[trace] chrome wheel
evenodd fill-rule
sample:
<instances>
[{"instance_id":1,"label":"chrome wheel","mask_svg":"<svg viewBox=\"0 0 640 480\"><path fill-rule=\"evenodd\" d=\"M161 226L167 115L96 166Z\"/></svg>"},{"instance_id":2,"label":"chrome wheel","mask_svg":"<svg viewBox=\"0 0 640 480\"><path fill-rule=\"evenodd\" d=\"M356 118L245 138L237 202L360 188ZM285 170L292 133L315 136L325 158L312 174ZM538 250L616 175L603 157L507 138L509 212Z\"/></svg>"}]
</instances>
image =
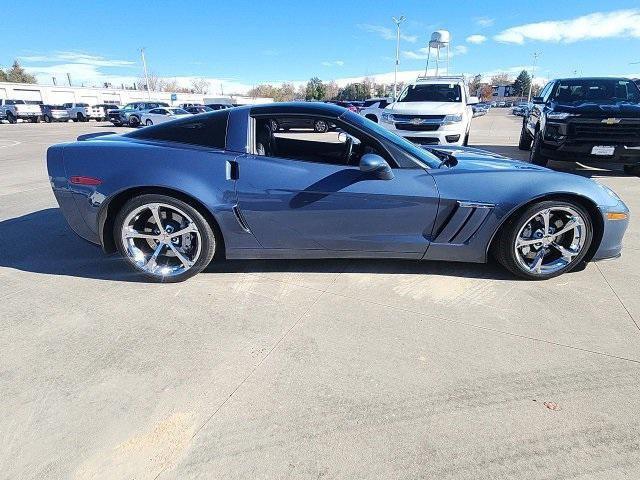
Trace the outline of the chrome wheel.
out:
<instances>
[{"instance_id":1,"label":"chrome wheel","mask_svg":"<svg viewBox=\"0 0 640 480\"><path fill-rule=\"evenodd\" d=\"M526 220L516 236L514 250L516 261L523 270L533 275L548 275L563 269L573 262L583 251L587 243L586 221L578 210L565 205L555 207L545 208L532 215Z\"/></svg>"},{"instance_id":2,"label":"chrome wheel","mask_svg":"<svg viewBox=\"0 0 640 480\"><path fill-rule=\"evenodd\" d=\"M163 203L148 203L135 208L127 215L122 224L121 238L127 258L139 269L150 275L162 277L181 275L193 267L200 257L202 249L202 235L193 219L182 210L174 206Z\"/></svg>"}]
</instances>

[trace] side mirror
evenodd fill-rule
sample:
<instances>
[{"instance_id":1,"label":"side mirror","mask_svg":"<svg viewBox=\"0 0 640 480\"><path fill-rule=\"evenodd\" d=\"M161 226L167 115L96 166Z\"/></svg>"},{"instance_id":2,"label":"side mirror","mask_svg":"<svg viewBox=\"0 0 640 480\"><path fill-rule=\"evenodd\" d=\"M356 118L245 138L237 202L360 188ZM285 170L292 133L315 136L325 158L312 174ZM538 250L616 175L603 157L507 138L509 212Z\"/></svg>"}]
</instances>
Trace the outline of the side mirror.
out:
<instances>
[{"instance_id":1,"label":"side mirror","mask_svg":"<svg viewBox=\"0 0 640 480\"><path fill-rule=\"evenodd\" d=\"M394 175L388 163L380 156L376 154L366 154L361 157L359 164L360 171L372 174L381 179L386 180L390 180L394 178Z\"/></svg>"},{"instance_id":2,"label":"side mirror","mask_svg":"<svg viewBox=\"0 0 640 480\"><path fill-rule=\"evenodd\" d=\"M543 97L538 96L534 96L533 98L532 96L532 103L535 104L541 104L545 103Z\"/></svg>"},{"instance_id":3,"label":"side mirror","mask_svg":"<svg viewBox=\"0 0 640 480\"><path fill-rule=\"evenodd\" d=\"M479 98L475 96L470 96L468 99L467 104L470 105L474 105L479 103Z\"/></svg>"}]
</instances>

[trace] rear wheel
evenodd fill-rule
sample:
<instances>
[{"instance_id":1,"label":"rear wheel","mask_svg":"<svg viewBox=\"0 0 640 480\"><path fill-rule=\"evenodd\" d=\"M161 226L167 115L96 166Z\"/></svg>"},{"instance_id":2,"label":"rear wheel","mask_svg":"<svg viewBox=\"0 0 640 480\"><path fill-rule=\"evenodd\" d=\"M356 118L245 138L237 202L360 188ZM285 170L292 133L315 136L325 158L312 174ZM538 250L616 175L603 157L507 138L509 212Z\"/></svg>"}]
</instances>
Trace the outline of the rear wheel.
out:
<instances>
[{"instance_id":1,"label":"rear wheel","mask_svg":"<svg viewBox=\"0 0 640 480\"><path fill-rule=\"evenodd\" d=\"M40 118L41 117L38 116L34 117L33 122L34 123L38 123L40 122Z\"/></svg>"},{"instance_id":2,"label":"rear wheel","mask_svg":"<svg viewBox=\"0 0 640 480\"><path fill-rule=\"evenodd\" d=\"M15 124L17 123L17 119L11 112L7 112L6 117L7 117L7 121L11 124Z\"/></svg>"},{"instance_id":3,"label":"rear wheel","mask_svg":"<svg viewBox=\"0 0 640 480\"><path fill-rule=\"evenodd\" d=\"M519 139L518 148L521 150L527 150L531 149L532 139L527 130L523 121L523 126L522 126Z\"/></svg>"},{"instance_id":4,"label":"rear wheel","mask_svg":"<svg viewBox=\"0 0 640 480\"><path fill-rule=\"evenodd\" d=\"M549 160L541 153L542 135L540 131L537 131L533 139L530 152L529 159L529 163L540 166L546 166Z\"/></svg>"},{"instance_id":5,"label":"rear wheel","mask_svg":"<svg viewBox=\"0 0 640 480\"><path fill-rule=\"evenodd\" d=\"M508 220L496 240L494 254L500 263L515 275L532 280L548 279L560 275L573 269L581 263L589 248L593 237L593 227L590 215L581 205L572 202L552 200L537 202L518 215Z\"/></svg>"},{"instance_id":6,"label":"rear wheel","mask_svg":"<svg viewBox=\"0 0 640 480\"><path fill-rule=\"evenodd\" d=\"M114 236L118 250L131 266L150 280L157 282L179 282L187 279L203 270L212 260L217 248L221 243L214 230L200 212L185 202L169 196L154 194L145 194L129 200L117 215L114 224Z\"/></svg>"}]
</instances>

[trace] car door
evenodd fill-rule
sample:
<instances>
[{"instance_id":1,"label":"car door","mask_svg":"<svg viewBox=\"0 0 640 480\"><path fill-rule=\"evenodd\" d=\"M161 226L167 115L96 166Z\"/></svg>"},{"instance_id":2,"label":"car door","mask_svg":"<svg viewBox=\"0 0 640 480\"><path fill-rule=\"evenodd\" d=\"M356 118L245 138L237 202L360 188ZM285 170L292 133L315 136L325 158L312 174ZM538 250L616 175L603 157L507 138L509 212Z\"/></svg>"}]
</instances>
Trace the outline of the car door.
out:
<instances>
[{"instance_id":1,"label":"car door","mask_svg":"<svg viewBox=\"0 0 640 480\"><path fill-rule=\"evenodd\" d=\"M534 102L528 116L526 120L527 128L529 132L532 136L534 135L541 118L544 109L552 91L554 86L554 82L548 82L543 88L540 92L539 96L543 101L539 103Z\"/></svg>"},{"instance_id":2,"label":"car door","mask_svg":"<svg viewBox=\"0 0 640 480\"><path fill-rule=\"evenodd\" d=\"M383 180L360 170L357 166L338 165L271 156L248 154L237 159L238 165L236 188L239 209L249 228L264 248L305 252L315 250L338 252L346 256L375 256L421 258L427 249L438 205L438 196L433 177L423 168L393 168L394 177L390 180Z\"/></svg>"}]
</instances>

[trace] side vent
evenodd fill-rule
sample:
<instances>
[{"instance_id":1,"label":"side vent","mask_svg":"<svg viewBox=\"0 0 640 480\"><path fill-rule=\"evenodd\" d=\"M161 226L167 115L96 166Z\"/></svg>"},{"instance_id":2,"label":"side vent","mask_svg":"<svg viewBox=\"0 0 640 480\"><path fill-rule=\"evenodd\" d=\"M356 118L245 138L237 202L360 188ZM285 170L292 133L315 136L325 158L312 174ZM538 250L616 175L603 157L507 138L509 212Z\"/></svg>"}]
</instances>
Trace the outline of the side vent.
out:
<instances>
[{"instance_id":1,"label":"side vent","mask_svg":"<svg viewBox=\"0 0 640 480\"><path fill-rule=\"evenodd\" d=\"M234 205L232 208L234 214L236 218L236 219L243 230L248 233L252 233L251 232L248 225L244 219L237 205Z\"/></svg>"},{"instance_id":2,"label":"side vent","mask_svg":"<svg viewBox=\"0 0 640 480\"><path fill-rule=\"evenodd\" d=\"M464 244L470 240L472 236L476 233L495 205L491 204L472 202L459 202L456 208L434 240L434 243Z\"/></svg>"}]
</instances>

